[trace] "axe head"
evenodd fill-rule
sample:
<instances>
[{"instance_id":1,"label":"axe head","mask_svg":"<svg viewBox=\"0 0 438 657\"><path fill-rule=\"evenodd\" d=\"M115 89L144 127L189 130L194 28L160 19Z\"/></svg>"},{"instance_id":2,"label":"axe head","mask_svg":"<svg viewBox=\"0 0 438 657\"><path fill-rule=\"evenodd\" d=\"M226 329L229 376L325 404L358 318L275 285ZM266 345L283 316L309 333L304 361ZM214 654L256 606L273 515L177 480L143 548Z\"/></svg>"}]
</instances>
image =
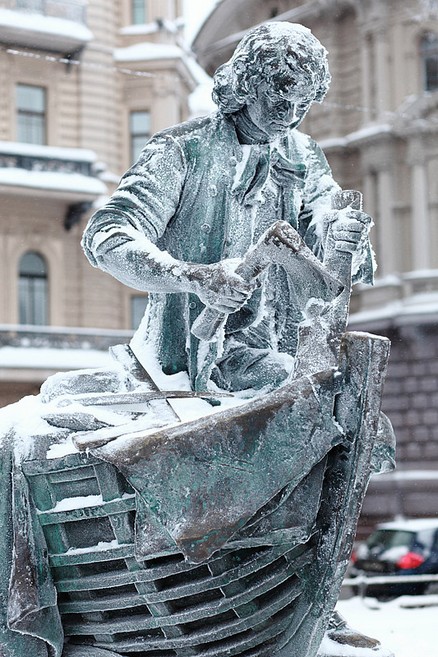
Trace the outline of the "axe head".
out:
<instances>
[{"instance_id":1,"label":"axe head","mask_svg":"<svg viewBox=\"0 0 438 657\"><path fill-rule=\"evenodd\" d=\"M243 263L236 271L248 280L257 275L270 264L280 265L287 273L291 279L298 299L301 299L304 307L309 299L314 297L327 301L334 300L342 291L345 287L334 277L330 273L306 245L298 233L291 225L284 221L277 221L263 235L253 250L248 253Z\"/></svg>"}]
</instances>

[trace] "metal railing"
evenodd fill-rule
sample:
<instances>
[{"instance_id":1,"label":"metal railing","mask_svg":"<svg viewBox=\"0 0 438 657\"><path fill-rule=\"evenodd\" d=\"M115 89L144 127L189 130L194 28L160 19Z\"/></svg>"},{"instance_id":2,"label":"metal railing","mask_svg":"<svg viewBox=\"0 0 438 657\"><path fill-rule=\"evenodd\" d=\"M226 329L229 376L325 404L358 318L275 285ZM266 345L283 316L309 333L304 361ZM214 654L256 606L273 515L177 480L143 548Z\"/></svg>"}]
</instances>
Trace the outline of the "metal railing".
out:
<instances>
[{"instance_id":1,"label":"metal railing","mask_svg":"<svg viewBox=\"0 0 438 657\"><path fill-rule=\"evenodd\" d=\"M0 168L15 168L24 169L29 171L80 174L87 176L94 176L92 165L89 161L72 160L58 158L0 152Z\"/></svg>"},{"instance_id":2,"label":"metal railing","mask_svg":"<svg viewBox=\"0 0 438 657\"><path fill-rule=\"evenodd\" d=\"M348 577L343 580L342 587L353 587L358 589L359 596L363 598L366 596L366 592L369 586L385 584L400 584L429 583L438 582L438 574L434 575L430 574L420 575L397 575L387 576L383 575L375 576L368 576L361 574L356 577Z\"/></svg>"},{"instance_id":3,"label":"metal railing","mask_svg":"<svg viewBox=\"0 0 438 657\"><path fill-rule=\"evenodd\" d=\"M86 3L82 0L9 0L6 4L6 8L15 10L40 14L56 18L61 18L85 24L86 22Z\"/></svg>"}]
</instances>

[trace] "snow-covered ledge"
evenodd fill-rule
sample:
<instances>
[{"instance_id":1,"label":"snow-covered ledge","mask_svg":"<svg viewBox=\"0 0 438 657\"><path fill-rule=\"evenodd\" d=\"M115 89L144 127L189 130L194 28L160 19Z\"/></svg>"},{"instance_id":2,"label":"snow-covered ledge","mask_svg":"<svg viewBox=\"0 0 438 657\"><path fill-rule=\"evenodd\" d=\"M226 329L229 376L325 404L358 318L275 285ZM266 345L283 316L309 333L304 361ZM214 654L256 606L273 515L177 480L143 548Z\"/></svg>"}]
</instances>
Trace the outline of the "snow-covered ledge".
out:
<instances>
[{"instance_id":1,"label":"snow-covered ledge","mask_svg":"<svg viewBox=\"0 0 438 657\"><path fill-rule=\"evenodd\" d=\"M121 63L126 62L161 60L176 60L180 59L185 61L187 57L182 48L174 44L160 44L143 42L126 47L114 49L114 60Z\"/></svg>"},{"instance_id":2,"label":"snow-covered ledge","mask_svg":"<svg viewBox=\"0 0 438 657\"><path fill-rule=\"evenodd\" d=\"M358 286L358 291L352 301L352 310L349 320L349 328L354 331L358 327L365 327L369 330L375 330L390 327L414 324L434 324L438 322L438 270L421 270L392 275L376 280L374 287Z\"/></svg>"},{"instance_id":3,"label":"snow-covered ledge","mask_svg":"<svg viewBox=\"0 0 438 657\"><path fill-rule=\"evenodd\" d=\"M65 200L77 201L86 200L94 200L107 192L106 184L95 175L94 168L96 161L96 153L88 149L54 147L16 142L0 141L0 190L4 193L15 193L19 191L22 195L27 190L35 196L39 191L47 197L48 192L51 197L59 196Z\"/></svg>"},{"instance_id":4,"label":"snow-covered ledge","mask_svg":"<svg viewBox=\"0 0 438 657\"><path fill-rule=\"evenodd\" d=\"M67 54L72 53L82 48L93 39L93 34L84 24L71 20L34 13L0 9L0 41L4 44L9 44L16 47L18 46L35 48Z\"/></svg>"}]
</instances>

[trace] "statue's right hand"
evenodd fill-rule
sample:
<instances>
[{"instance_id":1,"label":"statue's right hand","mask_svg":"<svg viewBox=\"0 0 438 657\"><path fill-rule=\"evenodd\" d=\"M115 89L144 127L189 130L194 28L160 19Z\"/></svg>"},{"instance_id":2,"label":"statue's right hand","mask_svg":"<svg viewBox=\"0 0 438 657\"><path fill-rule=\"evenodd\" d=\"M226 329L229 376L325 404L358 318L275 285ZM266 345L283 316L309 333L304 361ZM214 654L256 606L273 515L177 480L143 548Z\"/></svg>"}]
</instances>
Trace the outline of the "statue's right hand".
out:
<instances>
[{"instance_id":1,"label":"statue's right hand","mask_svg":"<svg viewBox=\"0 0 438 657\"><path fill-rule=\"evenodd\" d=\"M192 264L190 275L190 279L193 285L192 291L196 294L205 305L223 313L229 314L235 312L241 308L250 297L255 289L258 287L258 282L254 280L250 282L246 281L234 271L240 260L224 260L217 263L207 265L203 264Z\"/></svg>"}]
</instances>

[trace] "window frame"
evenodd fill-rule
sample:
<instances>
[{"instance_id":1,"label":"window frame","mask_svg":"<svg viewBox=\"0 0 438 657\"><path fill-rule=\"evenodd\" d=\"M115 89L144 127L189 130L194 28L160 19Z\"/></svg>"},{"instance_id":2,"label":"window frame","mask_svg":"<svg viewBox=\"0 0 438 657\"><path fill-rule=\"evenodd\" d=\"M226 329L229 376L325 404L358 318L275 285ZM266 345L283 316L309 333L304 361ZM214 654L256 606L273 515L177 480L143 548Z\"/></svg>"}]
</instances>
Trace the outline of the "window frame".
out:
<instances>
[{"instance_id":1,"label":"window frame","mask_svg":"<svg viewBox=\"0 0 438 657\"><path fill-rule=\"evenodd\" d=\"M18 263L18 311L19 323L23 325L40 326L44 326L49 324L49 270L47 260L40 252L31 249L21 254ZM38 258L37 267L41 266L41 271L32 271L29 267L26 271L24 261L27 256L32 256Z\"/></svg>"},{"instance_id":2,"label":"window frame","mask_svg":"<svg viewBox=\"0 0 438 657\"><path fill-rule=\"evenodd\" d=\"M427 92L433 92L438 91L438 32L428 31L422 34L420 38L420 52L422 69L423 85L423 90ZM434 70L430 70L431 64Z\"/></svg>"},{"instance_id":3,"label":"window frame","mask_svg":"<svg viewBox=\"0 0 438 657\"><path fill-rule=\"evenodd\" d=\"M47 117L48 99L47 89L45 86L29 84L22 82L17 82L15 86L16 98L16 133L17 141L24 143L29 143L39 145L47 145L48 123ZM25 89L34 89L42 92L42 109L36 109L20 103L19 96L20 88Z\"/></svg>"},{"instance_id":4,"label":"window frame","mask_svg":"<svg viewBox=\"0 0 438 657\"><path fill-rule=\"evenodd\" d=\"M131 294L130 297L130 326L131 330L137 330L143 318L145 312L148 305L148 294ZM137 303L139 307L135 307Z\"/></svg>"},{"instance_id":5,"label":"window frame","mask_svg":"<svg viewBox=\"0 0 438 657\"><path fill-rule=\"evenodd\" d=\"M148 15L147 0L131 0L130 5L130 17L132 25L140 25L148 23Z\"/></svg>"},{"instance_id":6,"label":"window frame","mask_svg":"<svg viewBox=\"0 0 438 657\"><path fill-rule=\"evenodd\" d=\"M151 112L147 109L137 109L135 110L130 110L128 119L129 127L129 151L130 163L132 164L136 162L141 151L145 144L150 138L152 134L151 125ZM147 115L148 125L146 130L141 129L139 130L135 130L133 124L134 115L139 115L143 114Z\"/></svg>"}]
</instances>

